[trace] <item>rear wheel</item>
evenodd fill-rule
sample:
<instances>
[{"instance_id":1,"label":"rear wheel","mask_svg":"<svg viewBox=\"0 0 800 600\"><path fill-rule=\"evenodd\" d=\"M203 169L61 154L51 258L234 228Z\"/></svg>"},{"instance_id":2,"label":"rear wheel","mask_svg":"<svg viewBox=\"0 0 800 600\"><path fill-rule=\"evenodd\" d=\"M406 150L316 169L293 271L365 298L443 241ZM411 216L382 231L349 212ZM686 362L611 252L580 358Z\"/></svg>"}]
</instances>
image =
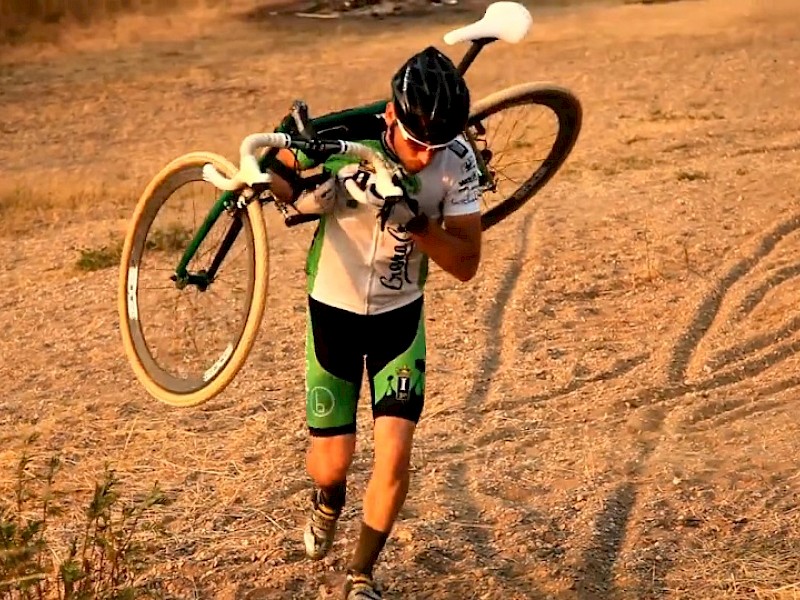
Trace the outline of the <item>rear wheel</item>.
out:
<instances>
[{"instance_id":1,"label":"rear wheel","mask_svg":"<svg viewBox=\"0 0 800 600\"><path fill-rule=\"evenodd\" d=\"M494 93L473 105L467 129L467 133L489 172L491 178L483 180L482 225L484 230L495 225L520 208L553 177L571 152L581 128L582 110L579 100L567 89L545 84L523 84Z\"/></svg>"},{"instance_id":2,"label":"rear wheel","mask_svg":"<svg viewBox=\"0 0 800 600\"><path fill-rule=\"evenodd\" d=\"M123 248L119 285L119 312L124 349L136 375L148 392L158 400L174 406L192 406L207 401L225 388L243 365L255 339L263 315L267 291L268 257L267 237L260 204L252 201L246 208L231 207L221 213L202 240L187 267L187 276L178 276L176 269L187 247L219 198L220 192L202 178L202 167L209 162L229 178L238 170L223 157L208 153L192 153L178 158L163 169L150 183L137 204Z\"/></svg>"}]
</instances>

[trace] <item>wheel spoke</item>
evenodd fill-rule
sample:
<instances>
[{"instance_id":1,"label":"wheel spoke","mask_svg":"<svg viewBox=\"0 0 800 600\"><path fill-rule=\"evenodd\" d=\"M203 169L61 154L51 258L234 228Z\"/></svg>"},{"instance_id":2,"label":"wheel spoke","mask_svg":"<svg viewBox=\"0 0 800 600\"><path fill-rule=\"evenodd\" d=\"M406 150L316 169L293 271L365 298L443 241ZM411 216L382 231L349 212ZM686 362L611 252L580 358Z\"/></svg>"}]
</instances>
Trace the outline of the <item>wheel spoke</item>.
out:
<instances>
[{"instance_id":1,"label":"wheel spoke","mask_svg":"<svg viewBox=\"0 0 800 600\"><path fill-rule=\"evenodd\" d=\"M483 193L483 223L484 229L492 226L520 207L546 183L553 171L559 168L572 148L580 128L580 105L572 95L559 89L532 85L527 88L510 90L499 93L485 104L477 108L476 131L479 124L483 134L479 137L477 146L489 150L491 157L488 162L488 168L494 175L494 191ZM535 181L534 185L525 185L530 181Z\"/></svg>"}]
</instances>

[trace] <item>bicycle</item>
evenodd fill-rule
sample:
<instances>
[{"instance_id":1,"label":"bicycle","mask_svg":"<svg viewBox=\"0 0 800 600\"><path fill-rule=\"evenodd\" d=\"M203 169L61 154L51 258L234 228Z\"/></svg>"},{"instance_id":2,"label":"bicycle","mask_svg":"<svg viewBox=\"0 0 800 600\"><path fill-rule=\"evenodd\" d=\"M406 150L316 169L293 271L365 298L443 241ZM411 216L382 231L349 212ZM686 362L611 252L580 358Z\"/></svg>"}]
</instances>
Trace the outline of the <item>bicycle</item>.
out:
<instances>
[{"instance_id":1,"label":"bicycle","mask_svg":"<svg viewBox=\"0 0 800 600\"><path fill-rule=\"evenodd\" d=\"M270 193L268 166L278 148L290 148L307 152L347 153L371 163L378 174L397 175L396 169L368 146L353 141L317 135L318 131L336 132L337 125L358 116L383 114L387 101L383 100L309 119L305 103L295 102L289 117L272 132L247 135L240 147L240 167L211 152L195 152L180 156L164 167L149 183L138 202L124 242L120 266L118 305L124 350L139 381L152 397L169 405L187 407L204 403L226 388L245 363L259 330L266 304L269 264L267 233L261 207L271 204L280 212L287 227L315 220L318 216L294 213ZM489 229L519 209L555 175L572 150L581 128L582 108L578 99L567 89L547 83L525 83L496 92L474 103L464 136L474 149L480 173L483 230ZM515 44L526 36L533 20L528 10L520 4L503 1L490 4L481 20L447 33L443 39L448 45L471 42L457 67L464 74L485 46L499 40ZM531 146L538 138L504 136L509 148L498 148L503 136L489 134L496 117L532 108L548 110L555 119L556 131L543 156L529 173ZM210 183L214 186L201 224L197 226L197 198L192 196L193 226L186 228L168 221L187 212L186 204L166 205L185 188ZM193 302L202 298L222 298L223 309L201 312L206 321L201 331L189 333L178 321L199 316ZM161 302L149 307L142 297L143 289L168 289L176 291L174 310ZM235 283L231 291L218 290L235 259L244 256L243 275L229 277ZM157 344L158 332L177 324L185 338L170 332L165 343ZM157 286L146 287L143 268L152 265ZM217 329L225 326L236 320L234 329L217 336ZM521 181L508 174L525 168ZM219 233L220 244L212 243L214 231ZM155 220L163 218L167 226L155 226ZM168 313L159 319L157 310L166 308ZM313 186L314 174L302 179ZM506 163L505 155L521 156ZM208 357L193 357L208 349ZM190 307L177 307L183 299ZM514 191L506 193L508 183Z\"/></svg>"}]
</instances>

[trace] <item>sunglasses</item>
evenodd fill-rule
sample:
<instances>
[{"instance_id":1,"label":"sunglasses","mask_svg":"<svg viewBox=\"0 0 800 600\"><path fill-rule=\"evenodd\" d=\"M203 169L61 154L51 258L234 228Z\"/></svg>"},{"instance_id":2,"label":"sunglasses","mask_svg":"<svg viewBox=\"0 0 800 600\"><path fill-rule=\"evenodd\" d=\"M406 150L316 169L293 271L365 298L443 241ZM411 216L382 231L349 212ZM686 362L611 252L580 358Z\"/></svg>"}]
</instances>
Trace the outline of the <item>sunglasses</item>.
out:
<instances>
[{"instance_id":1,"label":"sunglasses","mask_svg":"<svg viewBox=\"0 0 800 600\"><path fill-rule=\"evenodd\" d=\"M398 119L395 121L402 136L406 141L411 142L425 150L433 151L445 148L453 141L451 140L445 143L437 144L432 144L419 140L409 133L400 120Z\"/></svg>"}]
</instances>

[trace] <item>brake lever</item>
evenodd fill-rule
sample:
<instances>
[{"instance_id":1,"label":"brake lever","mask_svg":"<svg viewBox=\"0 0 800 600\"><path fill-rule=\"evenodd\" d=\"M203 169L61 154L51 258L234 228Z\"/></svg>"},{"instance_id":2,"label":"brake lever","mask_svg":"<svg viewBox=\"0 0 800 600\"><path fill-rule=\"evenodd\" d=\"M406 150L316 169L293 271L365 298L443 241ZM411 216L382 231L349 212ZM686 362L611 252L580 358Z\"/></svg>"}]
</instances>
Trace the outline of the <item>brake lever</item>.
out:
<instances>
[{"instance_id":1,"label":"brake lever","mask_svg":"<svg viewBox=\"0 0 800 600\"><path fill-rule=\"evenodd\" d=\"M300 100L295 100L293 103L290 111L298 132L301 137L307 140L313 140L316 136L315 131L310 121L308 107L306 103Z\"/></svg>"}]
</instances>

